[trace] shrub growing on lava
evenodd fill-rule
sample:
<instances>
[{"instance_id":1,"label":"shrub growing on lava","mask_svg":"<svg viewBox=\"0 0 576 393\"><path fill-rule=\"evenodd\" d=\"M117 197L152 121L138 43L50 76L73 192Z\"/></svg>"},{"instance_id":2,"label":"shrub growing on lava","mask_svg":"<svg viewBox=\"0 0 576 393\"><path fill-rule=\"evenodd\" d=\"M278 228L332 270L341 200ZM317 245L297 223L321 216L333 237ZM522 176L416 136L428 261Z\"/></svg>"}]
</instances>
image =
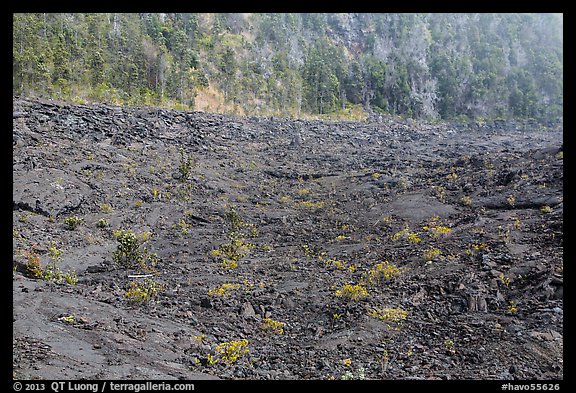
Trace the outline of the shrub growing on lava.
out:
<instances>
[{"instance_id":1,"label":"shrub growing on lava","mask_svg":"<svg viewBox=\"0 0 576 393\"><path fill-rule=\"evenodd\" d=\"M144 242L149 238L150 234L145 232L137 235L131 230L120 230L115 232L115 236L118 243L117 248L113 253L113 261L127 268L131 268L138 267L145 271L153 271L154 267L158 261L157 255L148 251L146 247L141 247Z\"/></svg>"},{"instance_id":2,"label":"shrub growing on lava","mask_svg":"<svg viewBox=\"0 0 576 393\"><path fill-rule=\"evenodd\" d=\"M336 297L345 299L349 301L354 301L362 299L368 296L368 292L366 288L361 284L357 284L353 285L348 283L344 283L340 288L337 288L334 294Z\"/></svg>"}]
</instances>

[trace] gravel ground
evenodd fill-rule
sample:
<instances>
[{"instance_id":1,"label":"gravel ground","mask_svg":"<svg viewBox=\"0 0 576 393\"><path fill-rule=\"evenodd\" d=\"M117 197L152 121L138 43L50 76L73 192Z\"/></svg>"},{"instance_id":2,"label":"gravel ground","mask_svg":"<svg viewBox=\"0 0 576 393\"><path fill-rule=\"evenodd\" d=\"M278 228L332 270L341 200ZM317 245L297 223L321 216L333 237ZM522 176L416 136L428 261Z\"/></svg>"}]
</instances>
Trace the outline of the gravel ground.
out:
<instances>
[{"instance_id":1,"label":"gravel ground","mask_svg":"<svg viewBox=\"0 0 576 393\"><path fill-rule=\"evenodd\" d=\"M534 125L509 122L468 127L445 123L426 124L385 118L372 122L330 122L232 116L156 109L86 105L13 97L13 377L21 379L422 379L563 380L563 130L540 130Z\"/></svg>"}]
</instances>

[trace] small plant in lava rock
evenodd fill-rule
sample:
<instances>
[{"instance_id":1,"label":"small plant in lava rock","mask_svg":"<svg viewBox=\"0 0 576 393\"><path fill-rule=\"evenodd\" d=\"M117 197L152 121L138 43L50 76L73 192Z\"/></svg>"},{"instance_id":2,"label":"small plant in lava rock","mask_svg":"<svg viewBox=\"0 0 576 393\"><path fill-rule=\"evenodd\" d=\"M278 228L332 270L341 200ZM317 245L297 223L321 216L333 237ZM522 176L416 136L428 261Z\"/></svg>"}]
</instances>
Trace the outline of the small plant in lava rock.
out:
<instances>
[{"instance_id":1,"label":"small plant in lava rock","mask_svg":"<svg viewBox=\"0 0 576 393\"><path fill-rule=\"evenodd\" d=\"M449 354L454 355L456 354L456 347L454 341L451 339L446 339L443 344L444 346L444 348Z\"/></svg>"},{"instance_id":2,"label":"small plant in lava rock","mask_svg":"<svg viewBox=\"0 0 576 393\"><path fill-rule=\"evenodd\" d=\"M392 241L397 241L403 238L407 240L411 243L416 244L420 243L422 239L419 237L417 233L410 231L410 229L407 225L406 227L392 235L391 238Z\"/></svg>"},{"instance_id":3,"label":"small plant in lava rock","mask_svg":"<svg viewBox=\"0 0 576 393\"><path fill-rule=\"evenodd\" d=\"M247 236L256 237L258 233L256 226L252 224L245 223L235 209L232 207L226 210L224 217L228 223L230 242L222 244L216 249L215 249L210 252L210 256L219 259L223 268L228 269L233 269L238 266L237 262L241 259L248 255L251 249L255 249L256 245L246 242L244 238ZM248 228L249 230L247 234L241 229Z\"/></svg>"},{"instance_id":4,"label":"small plant in lava rock","mask_svg":"<svg viewBox=\"0 0 576 393\"><path fill-rule=\"evenodd\" d=\"M187 236L189 233L189 228L192 226L184 219L186 218L181 218L177 223L172 226L174 229L178 229L182 237L183 236Z\"/></svg>"},{"instance_id":5,"label":"small plant in lava rock","mask_svg":"<svg viewBox=\"0 0 576 393\"><path fill-rule=\"evenodd\" d=\"M274 333L279 334L283 334L285 325L285 323L269 318L263 318L261 327L262 331L268 334Z\"/></svg>"},{"instance_id":6,"label":"small plant in lava rock","mask_svg":"<svg viewBox=\"0 0 576 393\"><path fill-rule=\"evenodd\" d=\"M517 305L516 301L511 300L507 308L507 311L513 314L516 314L518 311Z\"/></svg>"},{"instance_id":7,"label":"small plant in lava rock","mask_svg":"<svg viewBox=\"0 0 576 393\"><path fill-rule=\"evenodd\" d=\"M424 257L426 261L430 262L442 255L442 251L434 246L430 245L429 247L424 250L423 251L423 257Z\"/></svg>"},{"instance_id":8,"label":"small plant in lava rock","mask_svg":"<svg viewBox=\"0 0 576 393\"><path fill-rule=\"evenodd\" d=\"M153 271L158 259L157 255L148 251L146 247L141 247L144 242L150 237L150 234L146 232L136 235L132 230L116 230L114 235L118 243L117 248L113 253L113 261L118 264L126 268L131 268L138 267L145 271Z\"/></svg>"},{"instance_id":9,"label":"small plant in lava rock","mask_svg":"<svg viewBox=\"0 0 576 393\"><path fill-rule=\"evenodd\" d=\"M449 173L451 174L446 175L446 179L453 182L457 180L458 176L457 173L453 172Z\"/></svg>"},{"instance_id":10,"label":"small plant in lava rock","mask_svg":"<svg viewBox=\"0 0 576 393\"><path fill-rule=\"evenodd\" d=\"M473 257L477 255L481 250L487 250L489 249L487 244L483 243L473 243L469 245L468 245L466 250L466 254L469 256Z\"/></svg>"},{"instance_id":11,"label":"small plant in lava rock","mask_svg":"<svg viewBox=\"0 0 576 393\"><path fill-rule=\"evenodd\" d=\"M392 264L388 261L383 261L385 262L378 263L371 269L363 274L363 279L370 285L375 285L381 283L382 280L389 280L401 274L401 270L397 267Z\"/></svg>"},{"instance_id":12,"label":"small plant in lava rock","mask_svg":"<svg viewBox=\"0 0 576 393\"><path fill-rule=\"evenodd\" d=\"M178 168L180 175L180 179L182 182L186 181L189 177L191 173L193 166L193 161L192 157L191 157L185 153L183 148L181 148L180 151L180 158L181 156L180 163Z\"/></svg>"},{"instance_id":13,"label":"small plant in lava rock","mask_svg":"<svg viewBox=\"0 0 576 393\"><path fill-rule=\"evenodd\" d=\"M469 196L462 196L462 198L460 200L461 204L465 206L471 206L472 204L472 198Z\"/></svg>"},{"instance_id":14,"label":"small plant in lava rock","mask_svg":"<svg viewBox=\"0 0 576 393\"><path fill-rule=\"evenodd\" d=\"M225 211L224 217L228 223L229 229L231 234L241 234L241 235L253 238L258 236L258 232L257 228L255 224L247 223L244 221L234 207L230 207ZM244 232L243 229L247 229L247 233Z\"/></svg>"},{"instance_id":15,"label":"small plant in lava rock","mask_svg":"<svg viewBox=\"0 0 576 393\"><path fill-rule=\"evenodd\" d=\"M222 362L230 365L235 363L242 359L249 351L248 344L250 343L245 339L240 340L233 340L225 342L218 344L215 348L216 355L207 354L207 362L209 365L213 365L219 362Z\"/></svg>"},{"instance_id":16,"label":"small plant in lava rock","mask_svg":"<svg viewBox=\"0 0 576 393\"><path fill-rule=\"evenodd\" d=\"M505 288L509 288L512 281L510 277L505 276L504 273L500 273L500 274L498 277L502 283L507 287Z\"/></svg>"},{"instance_id":17,"label":"small plant in lava rock","mask_svg":"<svg viewBox=\"0 0 576 393\"><path fill-rule=\"evenodd\" d=\"M150 278L146 278L144 281L140 281L134 280L130 282L128 288L125 293L124 296L129 303L134 304L140 304L148 302L155 298L163 289L163 286Z\"/></svg>"},{"instance_id":18,"label":"small plant in lava rock","mask_svg":"<svg viewBox=\"0 0 576 393\"><path fill-rule=\"evenodd\" d=\"M26 260L25 267L25 273L29 276L33 278L43 278L44 273L41 264L40 258L35 251L29 251L27 250L22 252L22 254Z\"/></svg>"},{"instance_id":19,"label":"small plant in lava rock","mask_svg":"<svg viewBox=\"0 0 576 393\"><path fill-rule=\"evenodd\" d=\"M108 223L106 219L104 218L102 218L97 221L96 226L98 228L106 228L108 225Z\"/></svg>"},{"instance_id":20,"label":"small plant in lava rock","mask_svg":"<svg viewBox=\"0 0 576 393\"><path fill-rule=\"evenodd\" d=\"M232 232L237 231L244 225L244 222L234 207L229 207L224 214L224 217L230 226L230 229Z\"/></svg>"},{"instance_id":21,"label":"small plant in lava rock","mask_svg":"<svg viewBox=\"0 0 576 393\"><path fill-rule=\"evenodd\" d=\"M349 370L347 371L341 376L341 380L364 380L365 378L365 369L362 367L358 367L355 374L353 371Z\"/></svg>"},{"instance_id":22,"label":"small plant in lava rock","mask_svg":"<svg viewBox=\"0 0 576 393\"><path fill-rule=\"evenodd\" d=\"M257 247L253 244L245 242L243 238L239 237L238 233L232 232L230 235L230 242L220 245L219 248L212 250L210 254L213 257L220 259L222 267L232 269L237 267L237 262L248 254L250 250Z\"/></svg>"},{"instance_id":23,"label":"small plant in lava rock","mask_svg":"<svg viewBox=\"0 0 576 393\"><path fill-rule=\"evenodd\" d=\"M101 212L105 214L110 213L114 210L113 209L112 206L108 203L103 203L99 205L100 209Z\"/></svg>"},{"instance_id":24,"label":"small plant in lava rock","mask_svg":"<svg viewBox=\"0 0 576 393\"><path fill-rule=\"evenodd\" d=\"M58 320L59 320L67 324L71 324L71 325L75 323L76 319L74 316L75 315L69 314L71 315L66 315L59 318Z\"/></svg>"},{"instance_id":25,"label":"small plant in lava rock","mask_svg":"<svg viewBox=\"0 0 576 393\"><path fill-rule=\"evenodd\" d=\"M70 285L76 285L78 278L74 272L62 272L59 267L58 264L62 259L63 250L57 248L54 242L52 242L49 248L49 258L53 262L45 267L44 271L43 278L48 281L52 281L57 283L61 283L65 282Z\"/></svg>"},{"instance_id":26,"label":"small plant in lava rock","mask_svg":"<svg viewBox=\"0 0 576 393\"><path fill-rule=\"evenodd\" d=\"M75 230L83 221L83 219L76 216L70 216L72 217L67 217L64 222L66 229L71 230Z\"/></svg>"},{"instance_id":27,"label":"small plant in lava rock","mask_svg":"<svg viewBox=\"0 0 576 393\"><path fill-rule=\"evenodd\" d=\"M226 297L230 296L232 292L237 290L240 289L240 284L236 283L224 283L219 286L212 288L208 291L208 295L210 296L219 297Z\"/></svg>"},{"instance_id":28,"label":"small plant in lava rock","mask_svg":"<svg viewBox=\"0 0 576 393\"><path fill-rule=\"evenodd\" d=\"M343 269L341 270L347 269L347 262L343 260L340 260L336 258L325 259L325 260L321 257L319 257L319 260L323 261L326 268L332 267L332 266L336 268L337 269Z\"/></svg>"},{"instance_id":29,"label":"small plant in lava rock","mask_svg":"<svg viewBox=\"0 0 576 393\"><path fill-rule=\"evenodd\" d=\"M442 186L438 185L440 186L432 186L433 190L433 193L440 202L445 202L446 193L446 189Z\"/></svg>"},{"instance_id":30,"label":"small plant in lava rock","mask_svg":"<svg viewBox=\"0 0 576 393\"><path fill-rule=\"evenodd\" d=\"M334 294L336 297L344 299L348 301L356 301L365 298L369 296L367 289L363 285L359 284L352 285L354 284L345 283L340 287L335 290Z\"/></svg>"},{"instance_id":31,"label":"small plant in lava rock","mask_svg":"<svg viewBox=\"0 0 576 393\"><path fill-rule=\"evenodd\" d=\"M422 227L424 230L428 232L431 236L433 238L443 237L448 235L452 232L451 228L445 226L440 224L439 221L440 220L439 216L433 216L428 220L428 224Z\"/></svg>"},{"instance_id":32,"label":"small plant in lava rock","mask_svg":"<svg viewBox=\"0 0 576 393\"><path fill-rule=\"evenodd\" d=\"M77 277L75 273L71 272L62 272L57 264L61 259L63 251L57 248L53 242L49 250L49 257L52 261L52 263L43 268L41 262L40 257L34 250L30 251L24 251L20 254L27 260L24 266L24 274L32 278L50 281L60 284L64 282L71 285L75 285L77 282Z\"/></svg>"},{"instance_id":33,"label":"small plant in lava rock","mask_svg":"<svg viewBox=\"0 0 576 393\"><path fill-rule=\"evenodd\" d=\"M369 316L376 318L380 320L395 324L398 326L406 319L408 315L408 311L405 310L399 307L395 308L379 308L371 310L368 313Z\"/></svg>"}]
</instances>

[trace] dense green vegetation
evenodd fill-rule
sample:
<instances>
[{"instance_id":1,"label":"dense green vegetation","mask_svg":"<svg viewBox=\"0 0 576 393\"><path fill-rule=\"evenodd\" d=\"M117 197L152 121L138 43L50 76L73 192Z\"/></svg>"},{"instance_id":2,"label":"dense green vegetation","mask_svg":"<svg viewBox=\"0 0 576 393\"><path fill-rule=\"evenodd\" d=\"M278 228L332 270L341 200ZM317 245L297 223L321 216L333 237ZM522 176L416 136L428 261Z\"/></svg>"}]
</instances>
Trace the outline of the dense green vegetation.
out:
<instances>
[{"instance_id":1,"label":"dense green vegetation","mask_svg":"<svg viewBox=\"0 0 576 393\"><path fill-rule=\"evenodd\" d=\"M45 96L80 102L101 101L118 104L163 106L187 109L203 108L238 111L247 114L294 116L336 114L351 114L353 109L421 118L463 119L474 118L532 118L542 121L561 120L563 107L563 16L559 14L141 14L13 14L13 94ZM208 92L218 105L204 106Z\"/></svg>"}]
</instances>

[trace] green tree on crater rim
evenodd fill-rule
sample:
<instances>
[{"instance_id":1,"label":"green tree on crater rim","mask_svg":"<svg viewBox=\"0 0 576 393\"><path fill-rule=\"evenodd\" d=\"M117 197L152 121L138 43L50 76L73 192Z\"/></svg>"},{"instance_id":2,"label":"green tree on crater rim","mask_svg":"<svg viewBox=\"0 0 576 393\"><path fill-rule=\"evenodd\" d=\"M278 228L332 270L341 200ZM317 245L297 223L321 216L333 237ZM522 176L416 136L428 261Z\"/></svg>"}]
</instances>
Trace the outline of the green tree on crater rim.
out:
<instances>
[{"instance_id":1,"label":"green tree on crater rim","mask_svg":"<svg viewBox=\"0 0 576 393\"><path fill-rule=\"evenodd\" d=\"M543 122L561 122L563 115L563 14L553 13L370 13L201 14L163 13L15 13L13 17L13 94L50 97L78 102L95 101L126 105L149 105L191 110L206 99L205 93L217 102L211 111L237 111L258 115L280 114L290 116L343 114L353 108L363 108L364 112L423 118L456 120L533 119Z\"/></svg>"}]
</instances>

